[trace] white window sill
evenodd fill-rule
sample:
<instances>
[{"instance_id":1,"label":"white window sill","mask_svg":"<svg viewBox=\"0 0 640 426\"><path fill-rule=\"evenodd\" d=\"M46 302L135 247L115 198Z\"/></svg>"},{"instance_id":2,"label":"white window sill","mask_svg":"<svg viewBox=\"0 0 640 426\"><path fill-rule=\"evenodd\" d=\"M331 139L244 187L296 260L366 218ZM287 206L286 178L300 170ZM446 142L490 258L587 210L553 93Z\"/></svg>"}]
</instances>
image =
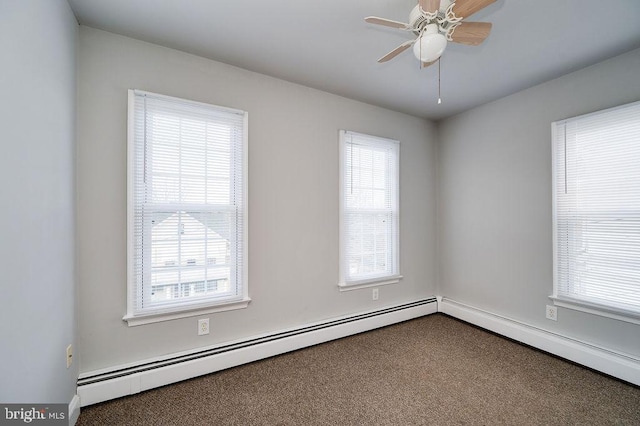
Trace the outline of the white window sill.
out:
<instances>
[{"instance_id":1,"label":"white window sill","mask_svg":"<svg viewBox=\"0 0 640 426\"><path fill-rule=\"evenodd\" d=\"M132 315L128 314L123 317L123 320L127 322L129 326L135 326L195 316L232 310L243 309L247 307L251 299L247 298L237 301L222 303L214 305L203 306L185 307L178 311L174 310L162 311L145 314Z\"/></svg>"},{"instance_id":2,"label":"white window sill","mask_svg":"<svg viewBox=\"0 0 640 426\"><path fill-rule=\"evenodd\" d=\"M371 279L365 280L355 281L344 283L342 282L338 284L339 289L341 292L355 290L359 289L399 283L399 282L403 277L400 275L396 275L392 276L382 277Z\"/></svg>"},{"instance_id":3,"label":"white window sill","mask_svg":"<svg viewBox=\"0 0 640 426\"><path fill-rule=\"evenodd\" d=\"M552 300L554 305L565 308L600 316L617 320L636 324L640 324L640 314L633 312L583 301L558 297L553 295L548 297Z\"/></svg>"}]
</instances>

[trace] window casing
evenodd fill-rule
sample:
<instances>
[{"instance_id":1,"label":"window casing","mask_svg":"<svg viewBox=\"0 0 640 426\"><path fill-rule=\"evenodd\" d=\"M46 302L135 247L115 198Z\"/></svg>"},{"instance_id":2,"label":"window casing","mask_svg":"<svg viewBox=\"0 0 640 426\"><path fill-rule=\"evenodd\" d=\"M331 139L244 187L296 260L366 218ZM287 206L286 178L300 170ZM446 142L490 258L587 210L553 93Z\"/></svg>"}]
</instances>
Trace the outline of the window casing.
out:
<instances>
[{"instance_id":1,"label":"window casing","mask_svg":"<svg viewBox=\"0 0 640 426\"><path fill-rule=\"evenodd\" d=\"M635 103L553 123L554 265L554 302L558 305L633 322L640 322L640 102Z\"/></svg>"},{"instance_id":2,"label":"window casing","mask_svg":"<svg viewBox=\"0 0 640 426\"><path fill-rule=\"evenodd\" d=\"M402 278L399 274L399 142L391 140L348 131L340 131L340 271L339 286L345 290L377 285L396 283Z\"/></svg>"},{"instance_id":3,"label":"window casing","mask_svg":"<svg viewBox=\"0 0 640 426\"><path fill-rule=\"evenodd\" d=\"M124 319L133 325L217 311L246 307L248 302L246 241L247 229L246 174L247 114L243 112L136 90L129 90L128 170L128 310Z\"/></svg>"}]
</instances>

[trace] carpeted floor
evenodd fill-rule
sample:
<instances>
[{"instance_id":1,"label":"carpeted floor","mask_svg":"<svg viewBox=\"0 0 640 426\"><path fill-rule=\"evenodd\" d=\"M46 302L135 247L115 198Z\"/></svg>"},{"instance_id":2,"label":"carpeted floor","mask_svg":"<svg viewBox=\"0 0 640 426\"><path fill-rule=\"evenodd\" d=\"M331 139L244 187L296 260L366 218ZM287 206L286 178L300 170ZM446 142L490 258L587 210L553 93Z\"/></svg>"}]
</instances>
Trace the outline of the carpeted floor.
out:
<instances>
[{"instance_id":1,"label":"carpeted floor","mask_svg":"<svg viewBox=\"0 0 640 426\"><path fill-rule=\"evenodd\" d=\"M616 380L502 338L441 314L436 314L309 348L131 396L83 408L77 425L444 425L640 425L640 388Z\"/></svg>"}]
</instances>

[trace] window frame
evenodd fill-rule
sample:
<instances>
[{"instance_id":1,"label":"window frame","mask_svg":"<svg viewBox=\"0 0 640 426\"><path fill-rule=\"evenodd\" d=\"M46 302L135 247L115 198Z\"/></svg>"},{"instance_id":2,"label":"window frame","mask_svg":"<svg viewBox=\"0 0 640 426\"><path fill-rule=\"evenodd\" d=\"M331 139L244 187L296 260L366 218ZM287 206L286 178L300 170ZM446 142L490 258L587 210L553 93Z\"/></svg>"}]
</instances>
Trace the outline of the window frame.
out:
<instances>
[{"instance_id":1,"label":"window frame","mask_svg":"<svg viewBox=\"0 0 640 426\"><path fill-rule=\"evenodd\" d=\"M627 104L557 121L551 124L552 136L551 152L552 160L552 202L553 242L553 292L549 297L554 305L591 314L640 325L640 311L629 310L610 304L596 302L577 297L573 297L559 292L560 284L559 276L558 207L559 202L557 190L558 180L558 170L560 159L557 154L557 146L560 142L559 132L565 130L567 124L587 118L628 108L640 106L640 102Z\"/></svg>"},{"instance_id":2,"label":"window frame","mask_svg":"<svg viewBox=\"0 0 640 426\"><path fill-rule=\"evenodd\" d=\"M346 130L339 130L339 273L338 286L340 291L346 291L399 283L403 277L400 273L400 141ZM393 192L392 197L393 204L391 209L393 213L392 235L394 252L392 256L392 274L365 279L355 280L347 280L346 251L346 232L345 215L346 211L345 200L346 154L347 145L353 136L368 141L373 145L387 145L395 154L394 168L395 168L394 181L392 185Z\"/></svg>"},{"instance_id":3,"label":"window frame","mask_svg":"<svg viewBox=\"0 0 640 426\"><path fill-rule=\"evenodd\" d=\"M128 89L127 157L127 311L123 319L130 326L134 326L212 313L246 308L251 300L248 293L249 282L248 269L248 135L248 112L240 110L133 89ZM224 113L237 114L242 116L241 167L240 175L242 192L240 213L242 225L239 240L243 246L239 255L242 262L242 283L239 292L230 297L213 300L199 300L191 302L179 299L176 303L170 303L158 308L141 309L142 289L138 286L135 271L135 219L136 197L135 189L136 157L136 133L135 129L136 115L135 107L136 97L141 95L152 97L156 99L182 103L187 105L209 109ZM185 207L188 203L171 203L178 207ZM230 173L231 180L235 175L232 166ZM142 233L151 233L150 228ZM235 262L229 266L235 268Z\"/></svg>"}]
</instances>

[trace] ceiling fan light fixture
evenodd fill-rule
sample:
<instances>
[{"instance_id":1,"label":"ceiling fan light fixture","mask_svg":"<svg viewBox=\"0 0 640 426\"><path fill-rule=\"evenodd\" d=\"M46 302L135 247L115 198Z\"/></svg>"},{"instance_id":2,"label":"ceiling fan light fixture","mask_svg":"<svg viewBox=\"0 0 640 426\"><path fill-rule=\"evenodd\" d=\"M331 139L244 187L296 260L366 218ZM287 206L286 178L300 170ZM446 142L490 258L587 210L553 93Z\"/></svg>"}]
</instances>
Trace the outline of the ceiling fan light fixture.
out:
<instances>
[{"instance_id":1,"label":"ceiling fan light fixture","mask_svg":"<svg viewBox=\"0 0 640 426\"><path fill-rule=\"evenodd\" d=\"M439 32L437 24L428 24L425 29L413 46L413 51L416 58L422 62L432 62L438 59L444 51L447 45L447 40L445 36Z\"/></svg>"}]
</instances>

